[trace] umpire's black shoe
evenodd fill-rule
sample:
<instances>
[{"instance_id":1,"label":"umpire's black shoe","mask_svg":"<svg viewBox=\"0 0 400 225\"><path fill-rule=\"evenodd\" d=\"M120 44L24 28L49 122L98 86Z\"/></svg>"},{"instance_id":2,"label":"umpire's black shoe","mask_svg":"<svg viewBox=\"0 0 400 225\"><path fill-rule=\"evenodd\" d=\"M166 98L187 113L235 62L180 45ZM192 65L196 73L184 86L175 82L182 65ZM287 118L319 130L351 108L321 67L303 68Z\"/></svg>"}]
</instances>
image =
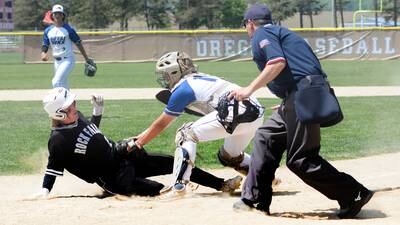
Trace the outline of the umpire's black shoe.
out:
<instances>
[{"instance_id":1,"label":"umpire's black shoe","mask_svg":"<svg viewBox=\"0 0 400 225\"><path fill-rule=\"evenodd\" d=\"M374 193L374 192L371 191L367 189L358 192L357 197L350 202L349 204L343 205L341 204L340 210L337 216L342 219L347 219L354 218L360 211L363 206L369 202L369 201L372 197Z\"/></svg>"},{"instance_id":2,"label":"umpire's black shoe","mask_svg":"<svg viewBox=\"0 0 400 225\"><path fill-rule=\"evenodd\" d=\"M269 205L263 203L259 203L256 205L256 209L265 213L268 215L272 215L270 213Z\"/></svg>"}]
</instances>

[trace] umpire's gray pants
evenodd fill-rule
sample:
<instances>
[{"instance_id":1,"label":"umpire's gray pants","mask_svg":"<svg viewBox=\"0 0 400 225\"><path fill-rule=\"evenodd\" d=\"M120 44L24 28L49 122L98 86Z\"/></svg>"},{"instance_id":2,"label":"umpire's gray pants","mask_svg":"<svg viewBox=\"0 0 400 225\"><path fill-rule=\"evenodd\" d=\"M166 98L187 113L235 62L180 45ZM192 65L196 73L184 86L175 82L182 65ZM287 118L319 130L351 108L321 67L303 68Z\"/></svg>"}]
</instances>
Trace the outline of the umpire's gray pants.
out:
<instances>
[{"instance_id":1,"label":"umpire's gray pants","mask_svg":"<svg viewBox=\"0 0 400 225\"><path fill-rule=\"evenodd\" d=\"M269 205L272 197L272 189L271 185L275 172L279 165L284 151L287 150L287 159L286 166L306 183L320 192L330 199L336 200L340 203L346 203L352 200L358 192L364 187L348 174L340 172L319 155L320 147L320 128L319 124L304 124L299 121L294 110L294 98L295 90L284 99L279 109L275 111L257 131L254 140L254 148L252 153L249 171L242 192L242 198L246 199L252 202L257 203L261 202Z\"/></svg>"}]
</instances>

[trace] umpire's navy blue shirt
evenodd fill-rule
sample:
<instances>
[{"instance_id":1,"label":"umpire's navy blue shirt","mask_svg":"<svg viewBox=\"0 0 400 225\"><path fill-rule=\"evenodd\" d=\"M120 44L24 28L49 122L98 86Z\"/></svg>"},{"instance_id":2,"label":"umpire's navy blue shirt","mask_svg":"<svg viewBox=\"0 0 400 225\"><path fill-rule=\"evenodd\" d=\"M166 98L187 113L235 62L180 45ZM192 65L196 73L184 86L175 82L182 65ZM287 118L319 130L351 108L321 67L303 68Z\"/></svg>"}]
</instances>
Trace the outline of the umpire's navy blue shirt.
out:
<instances>
[{"instance_id":1,"label":"umpire's navy blue shirt","mask_svg":"<svg viewBox=\"0 0 400 225\"><path fill-rule=\"evenodd\" d=\"M283 98L287 90L293 86L295 81L300 79L305 76L310 75L325 75L322 69L319 61L308 44L300 36L286 28L270 24L264 26L259 28L254 32L252 40L252 47L253 59L257 65L259 70L262 71L267 64L272 64L281 61L286 61L287 66L284 69L274 80L267 85L272 92L279 97Z\"/></svg>"}]
</instances>

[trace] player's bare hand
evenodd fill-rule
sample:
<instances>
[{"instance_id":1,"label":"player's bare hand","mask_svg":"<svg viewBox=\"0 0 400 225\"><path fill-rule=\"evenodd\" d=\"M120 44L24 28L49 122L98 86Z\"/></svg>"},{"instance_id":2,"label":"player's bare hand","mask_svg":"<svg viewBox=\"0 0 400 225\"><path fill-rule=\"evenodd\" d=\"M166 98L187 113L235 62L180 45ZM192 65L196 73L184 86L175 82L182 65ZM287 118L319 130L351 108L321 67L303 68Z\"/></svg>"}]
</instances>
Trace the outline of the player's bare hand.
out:
<instances>
[{"instance_id":1,"label":"player's bare hand","mask_svg":"<svg viewBox=\"0 0 400 225\"><path fill-rule=\"evenodd\" d=\"M247 99L252 93L250 89L251 88L246 87L245 88L235 89L237 90L232 90L228 96L228 99L230 99L234 98L239 101L241 101Z\"/></svg>"},{"instance_id":2,"label":"player's bare hand","mask_svg":"<svg viewBox=\"0 0 400 225\"><path fill-rule=\"evenodd\" d=\"M47 53L42 52L41 55L41 60L44 61L48 61L49 59L49 57Z\"/></svg>"}]
</instances>

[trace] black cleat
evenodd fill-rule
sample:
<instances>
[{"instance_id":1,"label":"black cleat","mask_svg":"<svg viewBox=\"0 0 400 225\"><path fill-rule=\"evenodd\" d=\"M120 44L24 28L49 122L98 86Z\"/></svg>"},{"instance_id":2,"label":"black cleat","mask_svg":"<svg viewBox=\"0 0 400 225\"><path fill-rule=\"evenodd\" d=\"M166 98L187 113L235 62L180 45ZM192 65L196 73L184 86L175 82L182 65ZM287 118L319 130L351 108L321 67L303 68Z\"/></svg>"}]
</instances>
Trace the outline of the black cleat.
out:
<instances>
[{"instance_id":1,"label":"black cleat","mask_svg":"<svg viewBox=\"0 0 400 225\"><path fill-rule=\"evenodd\" d=\"M256 205L256 209L267 214L267 215L271 215L270 211L269 206L268 204L259 203Z\"/></svg>"},{"instance_id":2,"label":"black cleat","mask_svg":"<svg viewBox=\"0 0 400 225\"><path fill-rule=\"evenodd\" d=\"M337 216L342 219L350 219L355 217L360 211L363 206L369 202L369 201L372 197L374 193L374 192L371 191L366 189L358 192L358 194L356 198L352 200L349 204L345 205L341 205L340 210Z\"/></svg>"}]
</instances>

